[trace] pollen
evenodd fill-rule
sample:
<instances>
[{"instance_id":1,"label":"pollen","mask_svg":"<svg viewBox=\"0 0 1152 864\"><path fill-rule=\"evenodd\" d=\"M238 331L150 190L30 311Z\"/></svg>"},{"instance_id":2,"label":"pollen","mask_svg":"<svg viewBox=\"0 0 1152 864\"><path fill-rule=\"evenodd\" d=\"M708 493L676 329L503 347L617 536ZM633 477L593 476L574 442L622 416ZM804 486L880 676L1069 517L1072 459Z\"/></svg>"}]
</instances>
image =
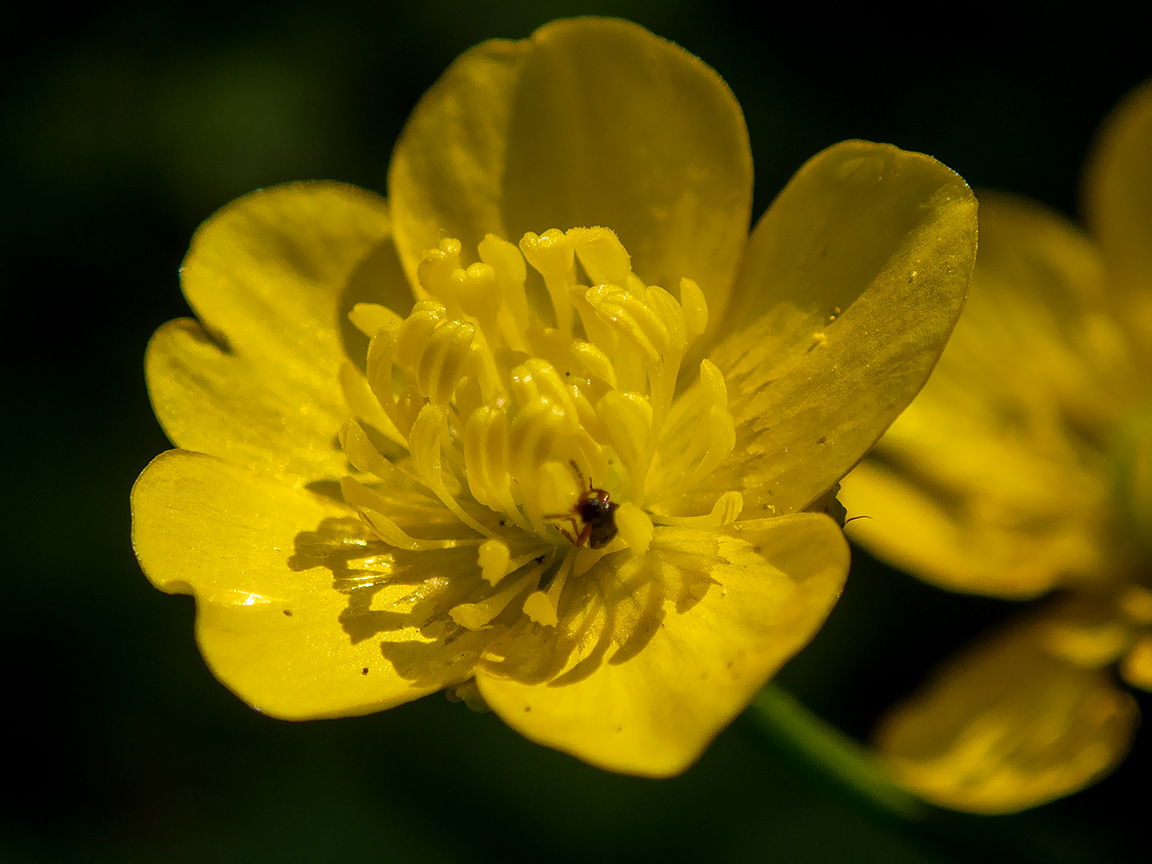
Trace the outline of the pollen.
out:
<instances>
[{"instance_id":1,"label":"pollen","mask_svg":"<svg viewBox=\"0 0 1152 864\"><path fill-rule=\"evenodd\" d=\"M340 376L353 416L339 438L354 472L342 485L346 499L382 542L406 553L475 547L472 567L459 562L446 576L461 583L449 616L460 627L475 631L523 615L539 626L555 626L563 614L566 592L606 554L646 555L658 523L659 502L687 492L732 452L735 441L723 375L705 359L691 385L683 388L683 358L707 327L708 311L703 289L688 277L681 280L677 296L633 273L629 254L611 229L597 227L527 233L517 245L490 234L477 247L478 262L466 263L460 242L446 237L418 265L418 297L406 317L376 304L356 304L349 320L371 339L363 372L349 365ZM696 522L725 525L740 513L739 493L728 493Z\"/></svg>"}]
</instances>

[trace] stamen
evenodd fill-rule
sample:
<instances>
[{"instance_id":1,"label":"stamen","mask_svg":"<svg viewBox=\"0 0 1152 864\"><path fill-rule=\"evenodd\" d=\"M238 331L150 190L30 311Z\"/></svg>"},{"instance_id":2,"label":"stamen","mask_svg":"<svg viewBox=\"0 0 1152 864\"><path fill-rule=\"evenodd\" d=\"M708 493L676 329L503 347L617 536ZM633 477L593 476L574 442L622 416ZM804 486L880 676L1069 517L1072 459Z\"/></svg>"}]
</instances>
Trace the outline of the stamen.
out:
<instances>
[{"instance_id":1,"label":"stamen","mask_svg":"<svg viewBox=\"0 0 1152 864\"><path fill-rule=\"evenodd\" d=\"M435 300L422 300L414 305L412 312L399 328L393 350L391 361L403 369L414 374L427 348L429 339L432 333L447 316L446 306Z\"/></svg>"},{"instance_id":2,"label":"stamen","mask_svg":"<svg viewBox=\"0 0 1152 864\"><path fill-rule=\"evenodd\" d=\"M378 304L357 303L348 316L370 340L364 376L349 363L339 375L351 415L338 436L349 462L363 478L380 478L366 486L349 476L340 483L345 499L388 547L416 552L478 546L474 565L450 578L454 600L473 598L449 608L452 623L473 630L487 628L519 597L521 612L542 626L556 626L566 582L581 578L605 556L628 548L633 556L647 555L656 529L644 503L686 493L731 452L735 434L722 373L704 360L698 382L677 400L675 390L681 364L690 346L707 328L708 312L703 291L689 278L679 282L680 299L639 279L619 238L605 227L525 233L518 246L490 234L478 246L480 261L463 267L461 243L447 237L418 264L418 299L405 319ZM715 529L739 517L742 497L733 491L721 496L709 515L656 518L662 524ZM525 289L528 264L542 274L557 324L537 319ZM406 532L413 526L440 539L421 539ZM444 539L464 525L473 536ZM537 588L550 566L556 571L543 590ZM440 617L445 633L455 625Z\"/></svg>"},{"instance_id":3,"label":"stamen","mask_svg":"<svg viewBox=\"0 0 1152 864\"><path fill-rule=\"evenodd\" d=\"M452 275L452 284L461 307L466 314L474 317L480 322L482 330L490 340L497 339L499 335L497 316L499 304L493 302L493 297L498 295L496 273L493 267L485 263L474 263L466 269L458 269Z\"/></svg>"},{"instance_id":4,"label":"stamen","mask_svg":"<svg viewBox=\"0 0 1152 864\"><path fill-rule=\"evenodd\" d=\"M520 488L522 501L535 531L539 536L546 536L539 500L539 484L537 473L548 458L565 424L565 418L559 406L542 397L537 397L523 407L512 423L509 433L509 448L512 464L512 472Z\"/></svg>"},{"instance_id":5,"label":"stamen","mask_svg":"<svg viewBox=\"0 0 1152 864\"><path fill-rule=\"evenodd\" d=\"M383 327L388 326L397 327L401 324L403 319L394 311L380 304L368 303L356 303L349 313L349 319L359 331L370 339Z\"/></svg>"},{"instance_id":6,"label":"stamen","mask_svg":"<svg viewBox=\"0 0 1152 864\"><path fill-rule=\"evenodd\" d=\"M641 299L634 296L624 289L616 285L602 284L587 290L585 296L601 320L610 325L616 333L627 339L633 344L649 367L653 366L660 361L661 353L668 349L669 335L667 329L649 306Z\"/></svg>"},{"instance_id":7,"label":"stamen","mask_svg":"<svg viewBox=\"0 0 1152 864\"><path fill-rule=\"evenodd\" d=\"M644 458L648 445L652 419L650 403L638 394L615 391L606 394L597 404L597 414L604 426L610 443L623 463L631 482L633 498L643 501L645 478L648 466Z\"/></svg>"},{"instance_id":8,"label":"stamen","mask_svg":"<svg viewBox=\"0 0 1152 864\"><path fill-rule=\"evenodd\" d=\"M616 514L616 519L619 535L630 548L635 556L641 557L647 553L654 533L654 527L651 519L644 511L634 504L627 502L620 506Z\"/></svg>"},{"instance_id":9,"label":"stamen","mask_svg":"<svg viewBox=\"0 0 1152 864\"><path fill-rule=\"evenodd\" d=\"M561 563L546 592L537 590L524 601L522 611L535 623L544 626L555 626L559 620L557 613L562 592L575 557L575 553L569 553Z\"/></svg>"},{"instance_id":10,"label":"stamen","mask_svg":"<svg viewBox=\"0 0 1152 864\"><path fill-rule=\"evenodd\" d=\"M511 371L511 387L520 402L524 404L541 397L555 403L574 426L577 412L570 393L552 364L542 358L532 357Z\"/></svg>"},{"instance_id":11,"label":"stamen","mask_svg":"<svg viewBox=\"0 0 1152 864\"><path fill-rule=\"evenodd\" d=\"M606 284L625 285L631 272L631 261L629 255L615 233L608 228L600 227L585 228L577 227L566 232L567 237L574 247L575 253L593 285Z\"/></svg>"},{"instance_id":12,"label":"stamen","mask_svg":"<svg viewBox=\"0 0 1152 864\"><path fill-rule=\"evenodd\" d=\"M430 403L421 411L413 425L410 436L411 456L419 477L454 516L477 532L490 537L493 532L466 513L455 499L453 491L448 488L442 465L442 445L449 434L444 408Z\"/></svg>"},{"instance_id":13,"label":"stamen","mask_svg":"<svg viewBox=\"0 0 1152 864\"><path fill-rule=\"evenodd\" d=\"M505 412L492 406L483 406L469 414L463 438L466 473L471 493L478 503L493 509L502 508L503 498L501 491L507 489L509 483L508 468L507 425Z\"/></svg>"},{"instance_id":14,"label":"stamen","mask_svg":"<svg viewBox=\"0 0 1152 864\"><path fill-rule=\"evenodd\" d=\"M704 295L698 284L694 280L684 277L680 283L680 301L684 318L687 344L691 345L706 330L708 322L708 311Z\"/></svg>"},{"instance_id":15,"label":"stamen","mask_svg":"<svg viewBox=\"0 0 1152 864\"><path fill-rule=\"evenodd\" d=\"M504 342L516 350L524 350L523 335L529 327L529 312L525 286L527 271L524 259L516 245L489 233L477 247L482 261L494 269L499 290L498 298L500 327Z\"/></svg>"},{"instance_id":16,"label":"stamen","mask_svg":"<svg viewBox=\"0 0 1152 864\"><path fill-rule=\"evenodd\" d=\"M657 518L661 524L707 530L714 529L728 525L736 521L743 508L743 498L740 492L730 491L720 495L709 514L697 516L677 517L658 514Z\"/></svg>"},{"instance_id":17,"label":"stamen","mask_svg":"<svg viewBox=\"0 0 1152 864\"><path fill-rule=\"evenodd\" d=\"M679 303L667 292L656 286L650 286L646 293L649 304L668 334L668 342L661 352L661 361L650 370L650 397L653 408L653 428L660 430L673 399L681 362L688 346L684 316Z\"/></svg>"},{"instance_id":18,"label":"stamen","mask_svg":"<svg viewBox=\"0 0 1152 864\"><path fill-rule=\"evenodd\" d=\"M396 345L403 323L389 324L386 320L371 338L366 361L366 373L368 382L374 396L384 411L405 436L408 428L397 422L396 402L393 381L393 368Z\"/></svg>"},{"instance_id":19,"label":"stamen","mask_svg":"<svg viewBox=\"0 0 1152 864\"><path fill-rule=\"evenodd\" d=\"M700 368L700 380L674 404L669 416L666 437L661 442L661 450L677 454L677 460L668 460L666 473L658 487L652 491L651 500L656 501L674 497L695 487L731 453L735 446L735 423L727 408L727 392L723 375L713 363L703 359Z\"/></svg>"},{"instance_id":20,"label":"stamen","mask_svg":"<svg viewBox=\"0 0 1152 864\"><path fill-rule=\"evenodd\" d=\"M401 448L406 448L407 444L405 437L399 432L391 418L382 408L375 396L368 381L350 361L344 361L338 373L339 381L346 403L354 416L374 427Z\"/></svg>"},{"instance_id":21,"label":"stamen","mask_svg":"<svg viewBox=\"0 0 1152 864\"><path fill-rule=\"evenodd\" d=\"M486 541L480 545L478 553L478 564L481 569L482 578L490 584L494 586L510 572L507 568L510 560L510 552L508 544L502 540L494 538Z\"/></svg>"},{"instance_id":22,"label":"stamen","mask_svg":"<svg viewBox=\"0 0 1152 864\"><path fill-rule=\"evenodd\" d=\"M573 340L571 348L571 354L579 369L589 375L595 376L610 388L615 389L617 385L616 372L611 359L602 350L592 343L579 340Z\"/></svg>"},{"instance_id":23,"label":"stamen","mask_svg":"<svg viewBox=\"0 0 1152 864\"><path fill-rule=\"evenodd\" d=\"M512 600L538 583L546 566L539 565L514 582L507 588L490 596L479 602L459 604L450 610L449 614L456 623L470 630L484 629L509 605Z\"/></svg>"},{"instance_id":24,"label":"stamen","mask_svg":"<svg viewBox=\"0 0 1152 864\"><path fill-rule=\"evenodd\" d=\"M403 516L406 522L440 528L457 526L456 520L450 516L416 479L397 469L394 475L394 481L388 485L388 497L350 477L341 478L340 485L345 502L359 510L370 510L392 518Z\"/></svg>"},{"instance_id":25,"label":"stamen","mask_svg":"<svg viewBox=\"0 0 1152 864\"><path fill-rule=\"evenodd\" d=\"M562 232L552 228L541 235L526 233L519 244L525 258L543 277L551 299L557 322L557 330L566 337L570 338L572 329L572 308L567 296L570 277L573 273L574 251L572 244Z\"/></svg>"},{"instance_id":26,"label":"stamen","mask_svg":"<svg viewBox=\"0 0 1152 864\"><path fill-rule=\"evenodd\" d=\"M417 369L417 384L420 394L438 405L447 405L455 390L463 362L471 347L475 331L474 325L457 321L444 321L433 330L428 339Z\"/></svg>"},{"instance_id":27,"label":"stamen","mask_svg":"<svg viewBox=\"0 0 1152 864\"><path fill-rule=\"evenodd\" d=\"M479 545L485 538L478 538L427 540L412 537L402 530L389 518L375 511L369 510L360 510L359 513L362 518L373 530L376 535L388 545L395 548L418 552L448 549L464 546Z\"/></svg>"},{"instance_id":28,"label":"stamen","mask_svg":"<svg viewBox=\"0 0 1152 864\"><path fill-rule=\"evenodd\" d=\"M460 266L461 243L453 238L443 238L437 249L426 250L417 270L417 280L420 286L426 293L451 305L455 305L450 277Z\"/></svg>"},{"instance_id":29,"label":"stamen","mask_svg":"<svg viewBox=\"0 0 1152 864\"><path fill-rule=\"evenodd\" d=\"M338 434L338 439L350 463L358 470L366 474L371 474L386 481L393 477L396 469L372 444L362 427L355 420L349 420L343 426Z\"/></svg>"}]
</instances>

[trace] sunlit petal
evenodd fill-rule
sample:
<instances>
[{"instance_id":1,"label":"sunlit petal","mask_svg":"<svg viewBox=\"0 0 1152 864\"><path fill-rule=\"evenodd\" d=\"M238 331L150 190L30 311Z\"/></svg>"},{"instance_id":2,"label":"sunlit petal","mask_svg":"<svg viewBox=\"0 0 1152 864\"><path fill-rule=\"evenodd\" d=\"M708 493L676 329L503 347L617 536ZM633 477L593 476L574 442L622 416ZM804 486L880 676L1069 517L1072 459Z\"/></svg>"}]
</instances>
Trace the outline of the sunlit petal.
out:
<instances>
[{"instance_id":1,"label":"sunlit petal","mask_svg":"<svg viewBox=\"0 0 1152 864\"><path fill-rule=\"evenodd\" d=\"M852 473L842 485L841 500L852 515L869 517L852 525L853 536L945 587L1004 596L1032 596L1062 581L1100 578L1116 565L1099 543L1108 518L1109 488L1102 449L1115 422L1140 386L1131 344L1111 310L1096 249L1078 230L1053 214L1017 199L989 195L982 205L980 249L967 308L929 383L878 444L868 469Z\"/></svg>"},{"instance_id":2,"label":"sunlit petal","mask_svg":"<svg viewBox=\"0 0 1152 864\"><path fill-rule=\"evenodd\" d=\"M835 524L824 516L805 514L788 518L750 522L718 532L658 527L647 557L607 560L588 576L596 581L571 605L554 631L526 625L494 643L476 673L482 695L503 719L526 736L612 770L651 776L675 775L693 762L716 734L739 712L772 674L810 639L838 597L848 565L848 551Z\"/></svg>"},{"instance_id":3,"label":"sunlit petal","mask_svg":"<svg viewBox=\"0 0 1152 864\"><path fill-rule=\"evenodd\" d=\"M751 160L744 118L731 92L716 73L692 55L636 25L613 19L580 18L547 24L523 42L489 41L463 54L419 103L394 152L388 184L401 256L412 279L424 249L434 248L446 232L471 250L488 232L512 238L554 227L610 225L631 253L633 270L645 281L677 292L682 276L697 281L717 319L724 309L749 224L752 186Z\"/></svg>"},{"instance_id":4,"label":"sunlit petal","mask_svg":"<svg viewBox=\"0 0 1152 864\"><path fill-rule=\"evenodd\" d=\"M145 362L148 387L156 414L174 445L209 453L296 482L340 477L346 464L333 435L347 414L336 378L344 358L342 304L369 282L379 297L398 291L408 294L390 252L390 224L385 201L371 193L338 183L297 183L251 193L217 212L198 229L181 271L182 288L199 320L181 319L162 327L150 342Z\"/></svg>"},{"instance_id":5,"label":"sunlit petal","mask_svg":"<svg viewBox=\"0 0 1152 864\"><path fill-rule=\"evenodd\" d=\"M196 595L199 646L216 676L256 708L282 718L329 717L375 711L442 688L475 707L486 697L502 718L531 738L612 770L657 777L683 772L777 669L812 637L838 596L848 565L834 486L921 386L959 312L975 248L975 202L962 180L930 158L860 141L835 146L804 167L748 240L752 168L741 109L718 74L679 47L623 20L583 18L549 23L521 42L490 41L462 55L420 102L396 146L389 173L391 202L333 183L294 184L247 195L208 220L196 236L184 268L184 289L197 316L161 327L147 352L149 388L158 415L177 447L147 467L133 491L134 537L141 566L160 589Z\"/></svg>"},{"instance_id":6,"label":"sunlit petal","mask_svg":"<svg viewBox=\"0 0 1152 864\"><path fill-rule=\"evenodd\" d=\"M389 577L387 556L347 506L273 480L209 456L170 450L152 462L133 488L133 543L142 567L156 586L171 593L193 593L197 600L197 642L209 666L221 681L259 711L282 718L297 719L365 714L411 700L469 676L472 657L466 646L454 646L451 655L411 630L396 631L386 643L373 619L388 613L358 606L358 590L377 588Z\"/></svg>"},{"instance_id":7,"label":"sunlit petal","mask_svg":"<svg viewBox=\"0 0 1152 864\"><path fill-rule=\"evenodd\" d=\"M710 355L728 382L731 412L736 424L736 445L730 457L680 506L696 512L728 488L743 492L747 517L803 509L847 472L903 409L931 371L963 305L974 257L977 203L963 180L935 160L885 145L846 141L814 157L798 172L756 227L743 263L731 314L733 333Z\"/></svg>"}]
</instances>

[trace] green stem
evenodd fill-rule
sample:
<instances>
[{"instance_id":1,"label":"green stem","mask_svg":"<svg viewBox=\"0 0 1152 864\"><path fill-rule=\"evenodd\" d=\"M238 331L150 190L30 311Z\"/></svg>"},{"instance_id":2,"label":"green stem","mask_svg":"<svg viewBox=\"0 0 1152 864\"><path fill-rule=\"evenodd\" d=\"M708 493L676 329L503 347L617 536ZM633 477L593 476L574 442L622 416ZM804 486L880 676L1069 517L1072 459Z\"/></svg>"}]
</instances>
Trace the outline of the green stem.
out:
<instances>
[{"instance_id":1,"label":"green stem","mask_svg":"<svg viewBox=\"0 0 1152 864\"><path fill-rule=\"evenodd\" d=\"M890 780L877 758L861 745L815 715L789 693L774 684L768 684L756 697L744 715L766 736L857 799L863 800L869 805L908 820L918 820L930 813L927 805L902 787Z\"/></svg>"}]
</instances>

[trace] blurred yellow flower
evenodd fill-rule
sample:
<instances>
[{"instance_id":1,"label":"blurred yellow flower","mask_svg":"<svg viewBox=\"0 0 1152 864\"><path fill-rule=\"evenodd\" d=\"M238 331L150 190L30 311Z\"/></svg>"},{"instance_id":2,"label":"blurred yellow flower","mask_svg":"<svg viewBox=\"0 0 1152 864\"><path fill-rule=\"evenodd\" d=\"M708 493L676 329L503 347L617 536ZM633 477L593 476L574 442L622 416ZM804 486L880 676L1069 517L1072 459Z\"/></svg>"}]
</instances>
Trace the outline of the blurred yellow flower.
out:
<instances>
[{"instance_id":1,"label":"blurred yellow flower","mask_svg":"<svg viewBox=\"0 0 1152 864\"><path fill-rule=\"evenodd\" d=\"M214 674L255 708L284 719L372 713L440 689L491 709L525 736L611 770L661 777L683 771L779 667L811 638L839 594L849 558L839 526L825 514L829 492L919 390L960 312L975 253L975 200L961 178L930 158L883 145L849 141L822 152L802 168L748 237L752 169L744 119L727 85L696 57L626 21L580 19L550 23L525 41L489 41L461 55L416 107L391 158L388 199L333 182L298 183L251 193L222 209L198 229L182 269L182 289L198 318L169 322L150 341L145 368L154 410L175 446L145 469L133 490L134 548L156 587L197 596L197 641Z\"/></svg>"},{"instance_id":2,"label":"blurred yellow flower","mask_svg":"<svg viewBox=\"0 0 1152 864\"><path fill-rule=\"evenodd\" d=\"M1152 689L1152 85L1148 84L1130 96L1104 127L1085 178L1089 237L1060 217L1022 199L981 195L980 251L968 307L928 386L880 442L873 455L845 480L842 499L852 514L873 517L853 521L849 534L878 554L945 589L1025 600L1059 588L1062 595L951 660L923 689L881 721L877 746L902 781L936 804L982 813L1020 810L1078 790L1111 770L1126 753L1138 718L1134 700L1114 683L1112 664L1131 685Z\"/></svg>"}]
</instances>

